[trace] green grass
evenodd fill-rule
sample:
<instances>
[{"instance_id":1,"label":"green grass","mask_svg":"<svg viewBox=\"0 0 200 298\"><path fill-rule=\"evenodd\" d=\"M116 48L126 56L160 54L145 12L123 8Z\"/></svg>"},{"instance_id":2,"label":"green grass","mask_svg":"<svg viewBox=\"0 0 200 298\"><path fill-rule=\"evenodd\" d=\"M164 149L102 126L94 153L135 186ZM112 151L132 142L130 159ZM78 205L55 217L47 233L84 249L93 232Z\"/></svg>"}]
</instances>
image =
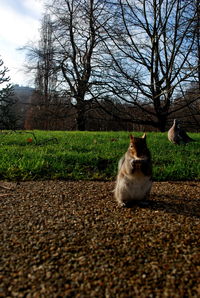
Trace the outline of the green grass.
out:
<instances>
[{"instance_id":1,"label":"green grass","mask_svg":"<svg viewBox=\"0 0 200 298\"><path fill-rule=\"evenodd\" d=\"M116 176L118 161L127 149L129 141L127 132L71 132L33 131L34 135L30 133L20 132L14 133L4 132L0 133L0 179L11 180L15 181L20 180L55 179L80 180L82 179L91 180L114 180ZM149 148L152 154L153 164L153 177L155 181L174 180L200 180L200 134L191 133L190 136L198 141L186 145L176 146L172 144L168 141L166 133L147 133L147 140ZM27 140L31 136L33 140L31 144ZM141 136L143 133L136 133L135 136Z\"/></svg>"}]
</instances>

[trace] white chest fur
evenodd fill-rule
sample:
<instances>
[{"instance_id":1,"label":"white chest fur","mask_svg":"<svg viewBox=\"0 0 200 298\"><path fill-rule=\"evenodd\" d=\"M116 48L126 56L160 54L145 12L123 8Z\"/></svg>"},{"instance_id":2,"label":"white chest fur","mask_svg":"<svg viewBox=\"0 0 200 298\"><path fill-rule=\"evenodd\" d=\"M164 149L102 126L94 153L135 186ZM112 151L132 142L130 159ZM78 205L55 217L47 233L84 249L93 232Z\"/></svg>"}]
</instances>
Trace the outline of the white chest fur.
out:
<instances>
[{"instance_id":1,"label":"white chest fur","mask_svg":"<svg viewBox=\"0 0 200 298\"><path fill-rule=\"evenodd\" d=\"M130 177L124 177L125 181L124 182L124 190L127 190L127 195L129 195L131 201L132 200L140 200L144 199L149 192L151 188L152 184L150 177L144 176L134 176L134 175ZM123 186L122 187L123 189Z\"/></svg>"},{"instance_id":2,"label":"white chest fur","mask_svg":"<svg viewBox=\"0 0 200 298\"><path fill-rule=\"evenodd\" d=\"M115 196L119 204L122 205L126 204L127 202L134 201L139 201L147 199L149 195L151 189L152 183L151 177L142 175L126 175L122 177L118 176L118 177L115 189Z\"/></svg>"}]
</instances>

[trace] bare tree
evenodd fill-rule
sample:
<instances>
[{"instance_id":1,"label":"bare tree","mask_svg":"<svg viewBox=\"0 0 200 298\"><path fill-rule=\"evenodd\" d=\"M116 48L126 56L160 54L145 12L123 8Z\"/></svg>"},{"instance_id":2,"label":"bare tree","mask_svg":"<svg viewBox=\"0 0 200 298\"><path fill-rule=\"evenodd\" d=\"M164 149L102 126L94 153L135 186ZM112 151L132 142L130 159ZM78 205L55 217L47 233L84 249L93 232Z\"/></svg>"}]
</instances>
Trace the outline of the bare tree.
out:
<instances>
[{"instance_id":1,"label":"bare tree","mask_svg":"<svg viewBox=\"0 0 200 298\"><path fill-rule=\"evenodd\" d=\"M11 83L10 82L10 77L8 76L8 72L9 72L8 68L4 66L4 63L2 59L0 59L0 84L2 87L0 91L0 123L1 129L13 129L16 121L12 111L12 107L15 103L15 101L12 97L13 93L13 87Z\"/></svg>"},{"instance_id":2,"label":"bare tree","mask_svg":"<svg viewBox=\"0 0 200 298\"><path fill-rule=\"evenodd\" d=\"M193 0L189 2L191 3L190 8L185 14L185 23L187 24L191 22L191 25L189 29L186 34L186 40L187 44L194 43L194 45L192 48L190 58L196 70L193 76L188 79L186 88L183 88L183 85L180 85L180 89L179 93L170 109L176 114L174 114L175 118L179 118L182 119L182 125L186 125L186 128L194 131L199 129L200 125L199 119L200 111L200 4L198 0Z\"/></svg>"},{"instance_id":3,"label":"bare tree","mask_svg":"<svg viewBox=\"0 0 200 298\"><path fill-rule=\"evenodd\" d=\"M101 55L101 47L102 39L100 39L102 24L108 22L104 1L98 0L54 0L49 8L50 13L54 16L54 35L60 48L59 54L57 58L60 62L61 69L64 80L64 86L70 95L71 101L71 105L77 110L77 130L85 130L85 120L86 112L90 109L93 98L93 92L96 86L102 84L101 64L99 62Z\"/></svg>"},{"instance_id":4,"label":"bare tree","mask_svg":"<svg viewBox=\"0 0 200 298\"><path fill-rule=\"evenodd\" d=\"M175 112L171 107L175 96L179 92L180 88L184 89L187 85L187 81L194 77L197 72L198 65L194 64L192 54L195 44L196 32L188 43L187 35L197 14L197 10L193 10L193 15L185 23L185 17L193 4L193 1L171 0L122 0L116 1L112 1L107 1L115 7L112 27L107 27L106 32L112 40L112 43L104 43L106 49L111 58L106 61L111 66L107 77L112 78L112 82L108 79L109 83L108 93L111 93L122 101L139 109L142 116L128 114L124 115L126 119L130 119L133 123L137 123L153 126L161 131L165 131L168 117Z\"/></svg>"},{"instance_id":5,"label":"bare tree","mask_svg":"<svg viewBox=\"0 0 200 298\"><path fill-rule=\"evenodd\" d=\"M194 29L193 33L195 36L195 50L196 62L198 66L198 80L199 92L200 90L200 4L199 0L193 0L194 4L193 5L193 10L197 11L196 12L196 16L193 22L193 25Z\"/></svg>"}]
</instances>

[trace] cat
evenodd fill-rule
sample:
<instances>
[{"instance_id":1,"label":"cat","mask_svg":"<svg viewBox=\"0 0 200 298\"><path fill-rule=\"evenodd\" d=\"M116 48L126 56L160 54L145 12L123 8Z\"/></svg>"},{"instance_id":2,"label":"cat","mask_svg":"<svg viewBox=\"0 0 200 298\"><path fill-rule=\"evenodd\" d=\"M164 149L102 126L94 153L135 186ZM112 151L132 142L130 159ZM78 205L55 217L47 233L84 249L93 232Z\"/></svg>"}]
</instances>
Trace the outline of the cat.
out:
<instances>
[{"instance_id":1,"label":"cat","mask_svg":"<svg viewBox=\"0 0 200 298\"><path fill-rule=\"evenodd\" d=\"M118 164L118 172L114 194L117 201L120 206L128 206L138 202L144 201L148 199L149 197L152 185L152 168L151 155L146 143L146 133L141 138L130 135L130 143L127 151L123 157L120 160Z\"/></svg>"}]
</instances>

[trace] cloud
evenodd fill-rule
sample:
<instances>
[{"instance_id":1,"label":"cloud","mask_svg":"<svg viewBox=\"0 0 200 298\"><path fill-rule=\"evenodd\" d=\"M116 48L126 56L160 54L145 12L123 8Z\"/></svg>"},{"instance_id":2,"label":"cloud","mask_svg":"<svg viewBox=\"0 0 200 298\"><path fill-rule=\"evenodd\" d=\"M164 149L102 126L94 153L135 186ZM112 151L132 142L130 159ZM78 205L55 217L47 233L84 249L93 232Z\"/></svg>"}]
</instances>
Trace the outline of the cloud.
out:
<instances>
[{"instance_id":1,"label":"cloud","mask_svg":"<svg viewBox=\"0 0 200 298\"><path fill-rule=\"evenodd\" d=\"M43 11L43 1L41 0L23 0L23 4L34 17L41 16L41 15ZM34 10L33 8L34 6Z\"/></svg>"},{"instance_id":2,"label":"cloud","mask_svg":"<svg viewBox=\"0 0 200 298\"><path fill-rule=\"evenodd\" d=\"M33 17L36 18L41 15L41 11L43 11L43 5L44 0L4 0L0 0L1 8L2 9L8 9L12 10L17 14L24 15L28 15Z\"/></svg>"},{"instance_id":3,"label":"cloud","mask_svg":"<svg viewBox=\"0 0 200 298\"><path fill-rule=\"evenodd\" d=\"M3 13L1 11L0 16L0 35L2 39L12 42L14 46L14 44L19 45L23 45L29 39L31 39L38 36L38 34L39 20L33 18L29 16L24 15L23 18L20 14L16 14L13 10L7 9L5 9Z\"/></svg>"},{"instance_id":4,"label":"cloud","mask_svg":"<svg viewBox=\"0 0 200 298\"><path fill-rule=\"evenodd\" d=\"M31 41L37 41L39 37L40 20L42 16L43 10L42 2L38 0L0 0L1 9L0 10L0 55L3 60L5 65L10 69L10 76L12 80L21 84L24 82L22 69L25 58L24 53L18 51L17 49L25 45Z\"/></svg>"}]
</instances>

